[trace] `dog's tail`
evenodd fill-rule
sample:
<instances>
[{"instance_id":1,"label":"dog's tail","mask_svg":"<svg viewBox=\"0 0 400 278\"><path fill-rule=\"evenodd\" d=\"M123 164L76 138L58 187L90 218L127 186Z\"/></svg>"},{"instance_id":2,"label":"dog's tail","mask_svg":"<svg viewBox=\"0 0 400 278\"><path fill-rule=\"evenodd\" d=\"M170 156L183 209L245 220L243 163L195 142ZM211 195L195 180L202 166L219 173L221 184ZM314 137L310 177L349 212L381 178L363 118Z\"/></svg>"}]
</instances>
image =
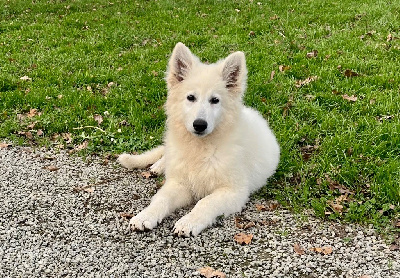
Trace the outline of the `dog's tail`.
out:
<instances>
[{"instance_id":1,"label":"dog's tail","mask_svg":"<svg viewBox=\"0 0 400 278\"><path fill-rule=\"evenodd\" d=\"M139 169L148 167L148 166L153 164L160 160L164 154L164 149L165 149L164 145L162 145L155 148L145 152L144 153L139 155L121 154L118 158L118 162L123 166L129 169L132 169L139 168Z\"/></svg>"}]
</instances>

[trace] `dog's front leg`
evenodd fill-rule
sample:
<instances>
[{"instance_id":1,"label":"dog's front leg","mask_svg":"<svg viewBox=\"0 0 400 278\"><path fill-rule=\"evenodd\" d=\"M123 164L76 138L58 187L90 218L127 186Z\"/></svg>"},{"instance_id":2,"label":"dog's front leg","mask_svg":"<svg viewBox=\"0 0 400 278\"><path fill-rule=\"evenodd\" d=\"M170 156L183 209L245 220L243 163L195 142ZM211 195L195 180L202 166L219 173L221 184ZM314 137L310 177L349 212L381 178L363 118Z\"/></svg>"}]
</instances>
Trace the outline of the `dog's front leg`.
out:
<instances>
[{"instance_id":1,"label":"dog's front leg","mask_svg":"<svg viewBox=\"0 0 400 278\"><path fill-rule=\"evenodd\" d=\"M146 230L151 230L167 216L178 208L185 206L192 202L192 197L190 191L185 187L176 181L172 180L167 180L165 184L161 188L153 197L149 206L135 216L130 220L130 224L132 229L141 231Z\"/></svg>"},{"instance_id":2,"label":"dog's front leg","mask_svg":"<svg viewBox=\"0 0 400 278\"><path fill-rule=\"evenodd\" d=\"M240 211L244 206L248 198L249 194L247 190L227 187L217 189L211 194L205 197L198 202L191 212L186 215L176 222L174 230L174 233L180 236L198 235L202 230L211 225L212 225L218 216L223 215L227 216L233 213Z\"/></svg>"}]
</instances>

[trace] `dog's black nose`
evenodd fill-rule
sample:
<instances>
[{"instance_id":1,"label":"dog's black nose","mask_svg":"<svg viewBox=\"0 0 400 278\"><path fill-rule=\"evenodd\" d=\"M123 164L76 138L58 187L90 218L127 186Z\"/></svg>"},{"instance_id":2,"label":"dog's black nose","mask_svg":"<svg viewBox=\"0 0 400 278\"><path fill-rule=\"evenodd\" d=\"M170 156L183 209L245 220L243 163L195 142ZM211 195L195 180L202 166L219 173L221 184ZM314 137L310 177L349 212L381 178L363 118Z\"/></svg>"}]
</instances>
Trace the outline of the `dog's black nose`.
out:
<instances>
[{"instance_id":1,"label":"dog's black nose","mask_svg":"<svg viewBox=\"0 0 400 278\"><path fill-rule=\"evenodd\" d=\"M193 122L193 126L196 132L204 132L202 131L206 130L207 126L207 122L204 120L201 119L197 119Z\"/></svg>"}]
</instances>

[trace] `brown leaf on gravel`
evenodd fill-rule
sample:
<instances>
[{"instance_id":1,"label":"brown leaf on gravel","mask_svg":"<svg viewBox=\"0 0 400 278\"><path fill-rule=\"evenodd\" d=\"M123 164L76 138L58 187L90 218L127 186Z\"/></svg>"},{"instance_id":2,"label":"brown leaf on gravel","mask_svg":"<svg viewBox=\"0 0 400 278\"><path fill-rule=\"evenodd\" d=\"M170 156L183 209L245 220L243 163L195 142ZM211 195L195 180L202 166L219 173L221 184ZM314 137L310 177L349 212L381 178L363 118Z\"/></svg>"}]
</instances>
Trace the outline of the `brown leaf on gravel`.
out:
<instances>
[{"instance_id":1,"label":"brown leaf on gravel","mask_svg":"<svg viewBox=\"0 0 400 278\"><path fill-rule=\"evenodd\" d=\"M91 186L93 187L86 187L82 189L84 191L89 193L93 193L95 191L95 187Z\"/></svg>"},{"instance_id":2,"label":"brown leaf on gravel","mask_svg":"<svg viewBox=\"0 0 400 278\"><path fill-rule=\"evenodd\" d=\"M294 250L297 254L302 255L305 253L304 249L302 249L300 245L297 243L295 243L293 247Z\"/></svg>"},{"instance_id":3,"label":"brown leaf on gravel","mask_svg":"<svg viewBox=\"0 0 400 278\"><path fill-rule=\"evenodd\" d=\"M256 225L255 224L253 221L251 221L245 220L240 217L235 217L234 222L235 220L235 226L240 229L244 229L245 230L250 228Z\"/></svg>"},{"instance_id":4,"label":"brown leaf on gravel","mask_svg":"<svg viewBox=\"0 0 400 278\"><path fill-rule=\"evenodd\" d=\"M51 172L59 170L61 168L56 167L58 166L53 165L49 165L44 167L41 169L45 169L51 171Z\"/></svg>"},{"instance_id":5,"label":"brown leaf on gravel","mask_svg":"<svg viewBox=\"0 0 400 278\"><path fill-rule=\"evenodd\" d=\"M125 212L122 212L118 215L121 217L129 219L135 216L134 214Z\"/></svg>"},{"instance_id":6,"label":"brown leaf on gravel","mask_svg":"<svg viewBox=\"0 0 400 278\"><path fill-rule=\"evenodd\" d=\"M363 275L358 278L373 278L369 275Z\"/></svg>"},{"instance_id":7,"label":"brown leaf on gravel","mask_svg":"<svg viewBox=\"0 0 400 278\"><path fill-rule=\"evenodd\" d=\"M251 234L239 233L234 236L234 240L241 245L247 245L251 243L253 236L253 234Z\"/></svg>"},{"instance_id":8,"label":"brown leaf on gravel","mask_svg":"<svg viewBox=\"0 0 400 278\"><path fill-rule=\"evenodd\" d=\"M141 176L146 179L149 179L156 176L151 172L145 171L147 172L143 172L142 171Z\"/></svg>"},{"instance_id":9,"label":"brown leaf on gravel","mask_svg":"<svg viewBox=\"0 0 400 278\"><path fill-rule=\"evenodd\" d=\"M395 244L391 244L391 246L389 248L390 251L396 251L400 250L400 249L399 245Z\"/></svg>"},{"instance_id":10,"label":"brown leaf on gravel","mask_svg":"<svg viewBox=\"0 0 400 278\"><path fill-rule=\"evenodd\" d=\"M317 80L318 77L316 76L311 76L309 77L304 80L297 80L295 84L295 87L299 88L303 86L307 85L316 80Z\"/></svg>"},{"instance_id":11,"label":"brown leaf on gravel","mask_svg":"<svg viewBox=\"0 0 400 278\"><path fill-rule=\"evenodd\" d=\"M266 205L257 204L255 205L258 212L259 211L265 211L268 209L264 206Z\"/></svg>"},{"instance_id":12,"label":"brown leaf on gravel","mask_svg":"<svg viewBox=\"0 0 400 278\"><path fill-rule=\"evenodd\" d=\"M349 69L346 69L344 73L345 76L348 77L355 77L360 75L358 73L353 71Z\"/></svg>"},{"instance_id":13,"label":"brown leaf on gravel","mask_svg":"<svg viewBox=\"0 0 400 278\"><path fill-rule=\"evenodd\" d=\"M333 252L332 247L328 246L323 246L325 247L314 247L309 249L314 252L321 254L328 255L329 255Z\"/></svg>"},{"instance_id":14,"label":"brown leaf on gravel","mask_svg":"<svg viewBox=\"0 0 400 278\"><path fill-rule=\"evenodd\" d=\"M351 96L347 96L349 95L345 94L341 96L343 97L342 98L349 101L353 102L357 101L358 97L357 99L357 96L353 95Z\"/></svg>"},{"instance_id":15,"label":"brown leaf on gravel","mask_svg":"<svg viewBox=\"0 0 400 278\"><path fill-rule=\"evenodd\" d=\"M255 205L258 212L259 211L272 211L276 210L279 206L279 203L277 201L273 200L268 202L267 206L261 204L257 204Z\"/></svg>"},{"instance_id":16,"label":"brown leaf on gravel","mask_svg":"<svg viewBox=\"0 0 400 278\"><path fill-rule=\"evenodd\" d=\"M6 143L0 143L0 149L7 148L13 145Z\"/></svg>"},{"instance_id":17,"label":"brown leaf on gravel","mask_svg":"<svg viewBox=\"0 0 400 278\"><path fill-rule=\"evenodd\" d=\"M226 274L225 274L222 272L214 269L210 267L206 267L198 269L198 271L202 277L209 278L226 278Z\"/></svg>"}]
</instances>

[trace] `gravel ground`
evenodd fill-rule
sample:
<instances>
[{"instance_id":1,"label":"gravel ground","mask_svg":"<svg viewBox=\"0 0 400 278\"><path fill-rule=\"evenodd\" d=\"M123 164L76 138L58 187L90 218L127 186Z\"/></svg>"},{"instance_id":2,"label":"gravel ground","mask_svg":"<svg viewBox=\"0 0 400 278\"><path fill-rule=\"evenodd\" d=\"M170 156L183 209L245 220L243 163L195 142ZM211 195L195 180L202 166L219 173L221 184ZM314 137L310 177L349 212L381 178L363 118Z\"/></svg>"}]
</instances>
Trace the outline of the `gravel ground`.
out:
<instances>
[{"instance_id":1,"label":"gravel ground","mask_svg":"<svg viewBox=\"0 0 400 278\"><path fill-rule=\"evenodd\" d=\"M258 211L256 205L270 206L265 201L251 200L242 213L222 219L216 225L193 238L179 238L172 235L173 224L191 208L180 210L166 219L153 231L142 233L130 232L128 224L129 214L136 214L148 204L151 196L157 189L156 179L144 179L139 171L130 171L123 169L111 162L105 166L100 159L95 158L84 161L80 158L67 155L41 152L26 148L14 148L0 149L0 277L200 277L199 269L209 266L224 273L229 277L375 277L400 277L400 251L390 251L388 246L372 229L355 225L345 225L324 222L311 217L301 220L286 210ZM234 235L241 232L254 235L250 245L240 245L234 241ZM58 166L58 171L46 166ZM299 249L293 247L298 243Z\"/></svg>"}]
</instances>

